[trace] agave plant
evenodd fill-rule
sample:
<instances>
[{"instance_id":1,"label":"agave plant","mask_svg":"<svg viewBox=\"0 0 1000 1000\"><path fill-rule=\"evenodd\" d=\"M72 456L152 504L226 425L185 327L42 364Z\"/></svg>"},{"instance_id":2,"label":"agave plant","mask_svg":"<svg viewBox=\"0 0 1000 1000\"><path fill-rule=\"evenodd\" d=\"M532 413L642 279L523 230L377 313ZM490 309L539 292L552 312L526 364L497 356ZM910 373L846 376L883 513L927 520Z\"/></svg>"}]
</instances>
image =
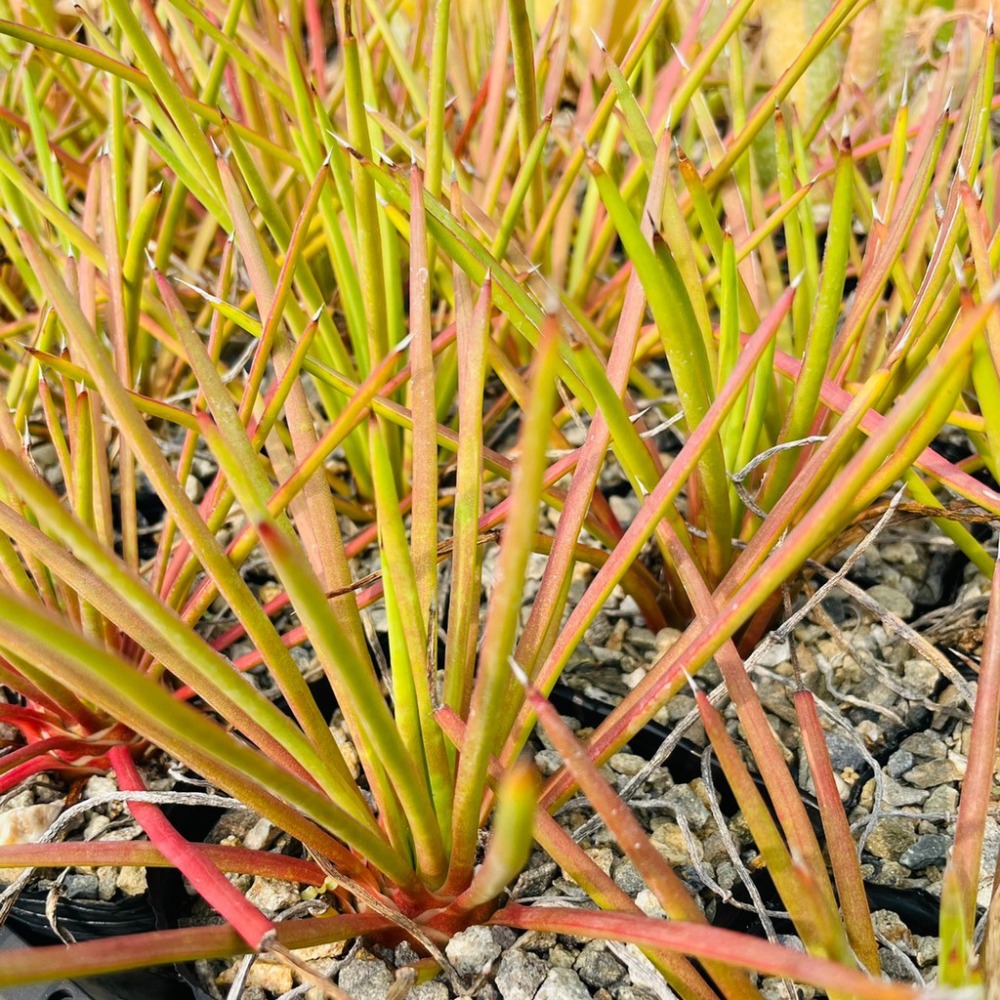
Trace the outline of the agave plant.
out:
<instances>
[{"instance_id":1,"label":"agave plant","mask_svg":"<svg viewBox=\"0 0 1000 1000\"><path fill-rule=\"evenodd\" d=\"M955 495L997 516L1000 496L970 473L997 475L1000 332L995 307L996 158L992 149L995 41L986 17L943 18L913 82L861 78L862 3L840 0L789 40L772 5L762 5L766 43L744 36L752 3L651 4L607 17L608 43L590 42L566 5L532 17L523 0L490 5L338 3L332 47L320 4L109 0L68 14L55 4L4 4L3 126L0 130L0 297L5 404L0 414L0 683L11 695L0 711L24 742L0 759L0 789L41 771L111 770L150 843L47 841L0 848L0 865L29 870L70 864L175 865L228 923L5 955L0 983L269 950L336 997L343 992L303 966L294 949L363 935L408 936L429 957L413 975L447 964L440 948L456 931L486 921L639 944L681 997L758 997L751 971L781 975L847 996L900 997L913 988L882 979L854 842L837 792L813 695L796 694L801 736L823 815L823 844L809 822L741 656L768 631L804 564L836 554L886 491L903 488L980 570L994 576L994 561L942 498ZM704 726L807 952L708 927L700 906L598 769L714 656L776 812L773 818L715 708L697 691ZM684 632L584 745L545 699L617 586L630 593L651 629L674 623ZM995 589L976 702L973 744L943 904L941 983L975 984L973 920L997 722L1000 619ZM140 769L159 749L296 839L302 858L185 842L144 789ZM580 787L670 918L647 918L551 816ZM591 896L599 911L522 906L504 898L536 841ZM249 903L223 872L263 874L310 886L330 907L322 917L274 922ZM621 525L599 483L613 457L639 500L637 517ZM521 753L537 721L566 762L544 785ZM335 695L350 746L335 737L300 668L313 659ZM966 432L975 457L954 465L932 449L946 424ZM153 551L143 554L138 486L163 505ZM533 553L547 557L539 588L525 609L525 572ZM249 566L264 566L280 592L262 599ZM365 622L371 606L381 609L387 656ZM666 423L682 443L670 457L654 445ZM484 551L497 560L484 609ZM209 485L201 498L188 486L197 463ZM568 606L575 573L588 580L582 599ZM666 361L671 383L656 384L652 365Z\"/></svg>"}]
</instances>

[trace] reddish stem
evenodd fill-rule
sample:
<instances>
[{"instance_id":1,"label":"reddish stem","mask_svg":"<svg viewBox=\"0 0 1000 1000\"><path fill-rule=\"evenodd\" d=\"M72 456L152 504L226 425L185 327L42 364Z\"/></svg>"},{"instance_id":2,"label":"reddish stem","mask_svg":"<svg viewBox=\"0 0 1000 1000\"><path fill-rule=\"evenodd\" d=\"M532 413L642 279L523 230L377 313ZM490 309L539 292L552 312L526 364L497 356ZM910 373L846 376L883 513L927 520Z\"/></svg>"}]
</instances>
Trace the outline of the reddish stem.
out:
<instances>
[{"instance_id":1,"label":"reddish stem","mask_svg":"<svg viewBox=\"0 0 1000 1000\"><path fill-rule=\"evenodd\" d=\"M206 856L181 836L157 806L147 803L129 802L129 810L160 852L181 871L196 890L223 918L229 922L249 947L256 951L261 950L275 935L275 925L247 900L244 896ZM120 746L108 752L121 791L144 791L145 787L128 749Z\"/></svg>"},{"instance_id":2,"label":"reddish stem","mask_svg":"<svg viewBox=\"0 0 1000 1000\"><path fill-rule=\"evenodd\" d=\"M0 776L0 795L4 794L32 775L42 772L53 772L58 771L71 773L76 776L101 773L103 769L68 763L50 755L42 755L27 761Z\"/></svg>"},{"instance_id":3,"label":"reddish stem","mask_svg":"<svg viewBox=\"0 0 1000 1000\"><path fill-rule=\"evenodd\" d=\"M4 868L83 866L94 867L113 865L126 866L171 867L171 862L152 843L145 841L118 842L112 841L65 841L51 844L25 843L5 845L0 856ZM314 862L268 851L216 844L189 844L193 849L207 858L211 864L225 872L256 875L314 886L323 886L327 875Z\"/></svg>"}]
</instances>

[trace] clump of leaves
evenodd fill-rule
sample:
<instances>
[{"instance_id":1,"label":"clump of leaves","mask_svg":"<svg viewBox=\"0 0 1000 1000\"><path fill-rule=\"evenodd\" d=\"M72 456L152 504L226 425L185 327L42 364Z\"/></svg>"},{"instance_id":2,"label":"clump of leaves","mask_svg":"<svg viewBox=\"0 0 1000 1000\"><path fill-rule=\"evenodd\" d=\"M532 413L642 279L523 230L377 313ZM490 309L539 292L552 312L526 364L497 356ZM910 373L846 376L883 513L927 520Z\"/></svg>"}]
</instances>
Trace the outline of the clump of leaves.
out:
<instances>
[{"instance_id":1,"label":"clump of leaves","mask_svg":"<svg viewBox=\"0 0 1000 1000\"><path fill-rule=\"evenodd\" d=\"M229 925L5 955L0 984L266 949L301 967L292 949L363 934L406 934L436 962L453 932L483 920L639 944L681 997L757 997L749 969L873 999L912 992L882 979L857 860L810 693L796 696L804 745L823 812L825 845L811 827L740 655L764 634L801 567L846 547L885 492L902 486L984 573L995 564L942 497L957 496L996 516L1000 497L971 474L998 471L997 184L991 131L996 41L984 17L942 18L913 82L886 87L859 72L860 2L842 0L790 26L763 4L764 43L746 30L752 3L653 4L607 18L610 46L590 45L567 5L534 22L523 0L490 5L339 3L331 26L321 5L107 1L87 9L6 3L0 139L0 359L7 393L0 424L0 682L12 697L0 710L24 742L0 760L5 789L40 771L112 768L151 844L49 843L3 847L0 864L26 869L71 864L176 864ZM773 818L713 707L698 693L702 721L808 953L709 928L695 900L597 770L714 655L776 811ZM630 593L651 629L677 623L685 632L583 745L544 700L615 587ZM984 653L955 862L945 883L942 984L974 983L972 926L998 708L996 595ZM160 748L297 839L306 859L186 843L142 791L138 761ZM667 923L647 918L550 816L580 786L669 916ZM503 905L534 841L560 862L601 911ZM249 904L222 871L275 875L314 886L331 907L328 915L274 923ZM293 650L314 659L336 697L353 752L333 737ZM538 719L567 765L543 785L519 754ZM599 483L614 459L637 497L636 518L621 525ZM956 465L931 448L946 424L963 429L976 451ZM534 554L546 556L539 589L524 609L526 569ZM281 591L265 602L249 582L263 565ZM385 623L386 657L364 623L376 604ZM162 504L162 524L143 525L138 495ZM365 554L377 570L357 580L350 561ZM567 606L574 575L588 582L581 600Z\"/></svg>"}]
</instances>

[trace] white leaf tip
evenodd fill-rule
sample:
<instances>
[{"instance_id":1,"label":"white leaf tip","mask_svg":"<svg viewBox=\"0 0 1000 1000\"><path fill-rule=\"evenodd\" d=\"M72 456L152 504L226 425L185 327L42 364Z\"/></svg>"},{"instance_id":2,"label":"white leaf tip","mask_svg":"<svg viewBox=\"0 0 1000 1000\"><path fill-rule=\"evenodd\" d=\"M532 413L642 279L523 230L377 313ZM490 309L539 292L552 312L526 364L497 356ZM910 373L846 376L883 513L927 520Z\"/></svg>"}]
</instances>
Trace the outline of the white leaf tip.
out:
<instances>
[{"instance_id":1,"label":"white leaf tip","mask_svg":"<svg viewBox=\"0 0 1000 1000\"><path fill-rule=\"evenodd\" d=\"M527 689L529 682L527 674L517 662L513 655L508 657L508 663L512 673L519 683Z\"/></svg>"}]
</instances>

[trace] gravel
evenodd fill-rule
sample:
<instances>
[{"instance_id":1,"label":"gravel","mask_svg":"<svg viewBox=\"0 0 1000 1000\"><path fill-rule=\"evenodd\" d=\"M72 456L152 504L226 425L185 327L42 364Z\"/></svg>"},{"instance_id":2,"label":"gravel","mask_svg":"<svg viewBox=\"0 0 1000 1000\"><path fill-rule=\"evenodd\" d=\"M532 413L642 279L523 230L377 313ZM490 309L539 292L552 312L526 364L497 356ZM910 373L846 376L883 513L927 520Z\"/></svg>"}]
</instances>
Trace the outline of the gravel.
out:
<instances>
[{"instance_id":1,"label":"gravel","mask_svg":"<svg viewBox=\"0 0 1000 1000\"><path fill-rule=\"evenodd\" d=\"M63 885L65 897L69 899L89 899L94 900L98 898L99 890L99 881L97 875L92 875L79 873L68 875L64 880Z\"/></svg>"},{"instance_id":2,"label":"gravel","mask_svg":"<svg viewBox=\"0 0 1000 1000\"><path fill-rule=\"evenodd\" d=\"M256 877L246 893L247 899L263 911L267 915L272 917L300 901L300 894L293 885L277 879Z\"/></svg>"},{"instance_id":3,"label":"gravel","mask_svg":"<svg viewBox=\"0 0 1000 1000\"><path fill-rule=\"evenodd\" d=\"M431 981L413 987L406 996L406 1000L449 1000L450 994L448 987L442 982L438 981Z\"/></svg>"},{"instance_id":4,"label":"gravel","mask_svg":"<svg viewBox=\"0 0 1000 1000\"><path fill-rule=\"evenodd\" d=\"M958 781L964 773L964 769L950 759L931 761L917 765L904 775L905 780L917 788L926 789Z\"/></svg>"},{"instance_id":5,"label":"gravel","mask_svg":"<svg viewBox=\"0 0 1000 1000\"><path fill-rule=\"evenodd\" d=\"M912 769L915 763L915 758L913 753L904 749L899 749L891 755L886 765L885 770L886 775L894 780L903 777L908 771Z\"/></svg>"},{"instance_id":6,"label":"gravel","mask_svg":"<svg viewBox=\"0 0 1000 1000\"><path fill-rule=\"evenodd\" d=\"M589 942L584 947L574 964L574 968L583 982L592 988L610 987L618 983L626 972L625 966L614 957L602 942Z\"/></svg>"},{"instance_id":7,"label":"gravel","mask_svg":"<svg viewBox=\"0 0 1000 1000\"><path fill-rule=\"evenodd\" d=\"M868 589L867 594L885 609L903 619L907 620L913 615L914 607L912 600L895 587L879 584Z\"/></svg>"},{"instance_id":8,"label":"gravel","mask_svg":"<svg viewBox=\"0 0 1000 1000\"><path fill-rule=\"evenodd\" d=\"M339 987L350 995L353 1000L385 1000L394 981L394 975L383 961L373 958L355 958L345 963L340 970L337 983Z\"/></svg>"},{"instance_id":9,"label":"gravel","mask_svg":"<svg viewBox=\"0 0 1000 1000\"><path fill-rule=\"evenodd\" d=\"M461 976L475 976L487 970L500 953L501 948L488 927L482 926L473 926L455 935L448 943L445 950L446 956Z\"/></svg>"},{"instance_id":10,"label":"gravel","mask_svg":"<svg viewBox=\"0 0 1000 1000\"><path fill-rule=\"evenodd\" d=\"M911 869L921 869L933 865L941 866L945 864L951 843L951 837L939 834L928 834L919 837L915 842L901 854L899 859L900 863Z\"/></svg>"},{"instance_id":11,"label":"gravel","mask_svg":"<svg viewBox=\"0 0 1000 1000\"><path fill-rule=\"evenodd\" d=\"M495 981L503 1000L532 1000L548 973L549 965L536 955L519 948L512 948L505 953L500 962Z\"/></svg>"},{"instance_id":12,"label":"gravel","mask_svg":"<svg viewBox=\"0 0 1000 1000\"><path fill-rule=\"evenodd\" d=\"M591 993L574 969L555 967L550 969L544 981L535 996L535 1000L591 1000Z\"/></svg>"},{"instance_id":13,"label":"gravel","mask_svg":"<svg viewBox=\"0 0 1000 1000\"><path fill-rule=\"evenodd\" d=\"M889 816L876 821L866 843L867 851L877 857L893 860L898 860L904 851L910 848L917 841L914 826L914 820L899 816Z\"/></svg>"}]
</instances>

